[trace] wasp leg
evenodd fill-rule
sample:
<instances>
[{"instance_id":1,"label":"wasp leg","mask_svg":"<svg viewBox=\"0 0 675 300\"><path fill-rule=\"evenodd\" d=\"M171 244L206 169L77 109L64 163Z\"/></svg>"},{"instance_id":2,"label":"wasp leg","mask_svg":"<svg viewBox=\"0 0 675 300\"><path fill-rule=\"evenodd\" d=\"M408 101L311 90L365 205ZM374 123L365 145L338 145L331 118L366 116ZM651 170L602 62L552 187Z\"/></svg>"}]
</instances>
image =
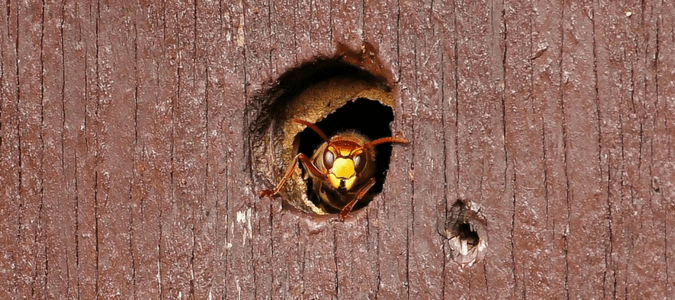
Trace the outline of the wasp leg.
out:
<instances>
[{"instance_id":1,"label":"wasp leg","mask_svg":"<svg viewBox=\"0 0 675 300\"><path fill-rule=\"evenodd\" d=\"M317 169L307 156L300 152L293 160L293 162L287 170L281 181L277 185L274 190L264 190L260 192L260 197L269 196L273 196L279 193L284 184L292 175L298 160L302 163L305 168L316 177L325 181L326 175Z\"/></svg>"},{"instance_id":2,"label":"wasp leg","mask_svg":"<svg viewBox=\"0 0 675 300\"><path fill-rule=\"evenodd\" d=\"M370 190L375 183L376 182L374 178L371 178L356 194L353 200L350 201L342 210L339 215L339 221L344 221L349 213L353 210L352 209L357 202Z\"/></svg>"}]
</instances>

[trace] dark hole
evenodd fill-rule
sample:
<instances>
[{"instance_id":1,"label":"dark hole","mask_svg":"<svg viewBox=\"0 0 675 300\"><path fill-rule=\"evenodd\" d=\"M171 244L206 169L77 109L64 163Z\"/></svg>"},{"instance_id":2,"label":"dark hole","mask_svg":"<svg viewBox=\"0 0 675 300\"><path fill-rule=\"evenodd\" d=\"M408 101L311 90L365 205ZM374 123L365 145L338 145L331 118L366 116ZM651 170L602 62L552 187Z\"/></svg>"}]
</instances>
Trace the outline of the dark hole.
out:
<instances>
[{"instance_id":1,"label":"dark hole","mask_svg":"<svg viewBox=\"0 0 675 300\"><path fill-rule=\"evenodd\" d=\"M479 238L478 234L474 231L472 229L470 224L466 223L463 223L458 226L457 231L457 235L458 235L460 239L465 240L467 241L467 245L471 247L475 247L478 243L479 242Z\"/></svg>"},{"instance_id":2,"label":"dark hole","mask_svg":"<svg viewBox=\"0 0 675 300\"><path fill-rule=\"evenodd\" d=\"M341 107L321 121L315 124L319 128L330 138L334 135L346 131L355 130L373 140L384 137L391 137L392 133L389 126L394 117L392 108L382 104L378 101L360 98ZM376 157L377 169L375 177L376 183L369 191L368 195L359 201L352 210L357 210L364 207L371 200L373 195L381 192L390 160L392 148L391 143L384 143L376 146L377 153ZM299 143L298 151L310 157L313 153L324 141L311 129L307 128L296 136L295 143ZM311 193L312 183L310 178L307 187L308 198L316 205L320 207L320 202L317 196ZM340 212L325 206L329 213L335 213Z\"/></svg>"},{"instance_id":3,"label":"dark hole","mask_svg":"<svg viewBox=\"0 0 675 300\"><path fill-rule=\"evenodd\" d=\"M459 199L450 208L442 234L450 240L450 249L453 254L453 260L463 266L470 266L474 263L482 260L485 256L488 239L486 228L487 225L485 217L479 213L480 207L476 206L472 209L473 204L469 201Z\"/></svg>"}]
</instances>

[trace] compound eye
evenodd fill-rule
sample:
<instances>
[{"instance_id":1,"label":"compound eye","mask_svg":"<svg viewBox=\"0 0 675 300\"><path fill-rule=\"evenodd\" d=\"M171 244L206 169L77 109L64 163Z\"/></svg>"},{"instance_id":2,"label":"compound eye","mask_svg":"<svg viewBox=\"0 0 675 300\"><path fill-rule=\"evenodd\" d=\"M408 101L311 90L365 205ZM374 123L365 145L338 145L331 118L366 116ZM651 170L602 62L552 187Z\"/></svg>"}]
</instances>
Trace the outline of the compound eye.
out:
<instances>
[{"instance_id":1,"label":"compound eye","mask_svg":"<svg viewBox=\"0 0 675 300\"><path fill-rule=\"evenodd\" d=\"M324 162L324 166L328 169L332 168L334 161L334 155L332 151L328 149L327 149L324 154L323 161Z\"/></svg>"},{"instance_id":2,"label":"compound eye","mask_svg":"<svg viewBox=\"0 0 675 300\"><path fill-rule=\"evenodd\" d=\"M356 172L361 172L365 166L366 162L365 161L364 152L360 153L353 158L354 166Z\"/></svg>"}]
</instances>

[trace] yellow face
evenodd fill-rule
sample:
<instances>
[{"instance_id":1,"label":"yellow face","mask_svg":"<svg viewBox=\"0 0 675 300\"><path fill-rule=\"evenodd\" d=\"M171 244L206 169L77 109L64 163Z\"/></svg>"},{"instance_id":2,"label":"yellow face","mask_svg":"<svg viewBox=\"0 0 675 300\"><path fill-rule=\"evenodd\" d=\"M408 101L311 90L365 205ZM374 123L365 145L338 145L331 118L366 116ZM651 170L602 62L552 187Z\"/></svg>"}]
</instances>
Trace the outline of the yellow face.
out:
<instances>
[{"instance_id":1,"label":"yellow face","mask_svg":"<svg viewBox=\"0 0 675 300\"><path fill-rule=\"evenodd\" d=\"M354 163L352 159L344 158L339 158L334 161L333 167L329 170L328 179L331 184L335 189L339 189L342 182L344 182L344 187L346 190L350 190L354 183L356 179L356 173L354 167Z\"/></svg>"},{"instance_id":2,"label":"yellow face","mask_svg":"<svg viewBox=\"0 0 675 300\"><path fill-rule=\"evenodd\" d=\"M365 163L363 149L359 148L338 148L331 145L327 148L323 158L324 160L324 165L328 171L328 180L332 187L337 190L344 190L349 191L354 185L356 181L358 173L362 170Z\"/></svg>"}]
</instances>

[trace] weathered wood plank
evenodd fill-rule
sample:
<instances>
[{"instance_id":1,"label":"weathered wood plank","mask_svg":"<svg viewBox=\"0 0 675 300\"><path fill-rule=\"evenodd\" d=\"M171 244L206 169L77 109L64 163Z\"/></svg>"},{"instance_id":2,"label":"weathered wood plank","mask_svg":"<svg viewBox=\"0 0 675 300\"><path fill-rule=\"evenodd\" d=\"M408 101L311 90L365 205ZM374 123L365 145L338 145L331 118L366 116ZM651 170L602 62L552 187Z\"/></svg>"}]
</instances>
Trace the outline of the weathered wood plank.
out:
<instances>
[{"instance_id":1,"label":"weathered wood plank","mask_svg":"<svg viewBox=\"0 0 675 300\"><path fill-rule=\"evenodd\" d=\"M62 3L63 22L62 27L63 51L63 65L61 70L64 74L63 91L63 112L64 116L63 133L64 176L67 183L67 198L62 200L60 204L74 216L71 224L61 223L73 227L70 251L74 252L73 269L69 271L72 281L69 287L69 296L88 298L95 297L97 291L95 274L97 268L95 206L94 196L96 191L96 151L94 126L96 101L95 67L95 21L92 16L95 12L89 3Z\"/></svg>"},{"instance_id":2,"label":"weathered wood plank","mask_svg":"<svg viewBox=\"0 0 675 300\"><path fill-rule=\"evenodd\" d=\"M530 296L534 298L555 298L555 295L547 295L541 292L548 287L540 285L538 275L542 275L544 267L536 257L536 251L542 247L545 236L539 232L546 232L546 202L536 200L545 198L545 177L543 165L542 124L541 115L534 112L539 110L537 99L531 97L533 81L532 74L532 59L534 46L532 19L533 10L530 3L522 1L505 2L504 23L507 30L505 34L504 81L503 101L504 105L504 137L508 163L507 172L511 187L509 195L513 202L512 247L515 282L514 294L518 297ZM554 16L559 20L560 15Z\"/></svg>"},{"instance_id":3,"label":"weathered wood plank","mask_svg":"<svg viewBox=\"0 0 675 300\"><path fill-rule=\"evenodd\" d=\"M347 1L329 1L330 12L324 15L329 17L330 39L331 44L342 43L353 49L358 48L363 43L363 32L365 23L364 14L364 7L365 1L345 0Z\"/></svg>"},{"instance_id":4,"label":"weathered wood plank","mask_svg":"<svg viewBox=\"0 0 675 300\"><path fill-rule=\"evenodd\" d=\"M178 298L194 294L194 281L195 268L194 263L199 214L201 203L205 197L206 167L206 121L205 74L199 72L197 57L197 27L196 20L197 8L196 4L177 1L166 3L167 36L173 52L169 58L172 62L170 69L174 74L171 79L175 81L174 95L172 97L172 137L173 141L171 160L172 197L170 202L166 202L162 215L168 230L165 241L164 266L168 269L166 281L167 294L163 289L163 295Z\"/></svg>"},{"instance_id":5,"label":"weathered wood plank","mask_svg":"<svg viewBox=\"0 0 675 300\"><path fill-rule=\"evenodd\" d=\"M508 156L506 152L504 137L504 101L503 97L504 83L504 38L505 31L501 4L488 1L464 3L455 7L456 39L456 55L457 67L453 72L456 79L455 111L456 117L455 154L457 167L447 177L455 179L456 198L472 201L478 204L487 218L487 227L489 242L488 249L484 262L468 270L462 283L454 290L470 297L484 297L484 295L497 295L507 298L514 297L514 265L512 235L514 212L512 192L512 179L507 169ZM460 272L453 262L448 268L448 272ZM448 199L452 203L458 199Z\"/></svg>"},{"instance_id":6,"label":"weathered wood plank","mask_svg":"<svg viewBox=\"0 0 675 300\"><path fill-rule=\"evenodd\" d=\"M673 154L675 107L675 46L673 5L667 1L458 1L452 2L296 1L232 3L207 1L121 4L88 2L25 3L8 2L0 24L0 137L0 298L250 298L632 298L666 298L674 292L673 252L675 196ZM394 146L386 183L369 207L354 213L342 224L282 208L282 200L257 197L264 184L250 162L249 125L257 118L260 96L280 75L299 64L348 52L349 61L388 80L395 98L393 131L409 139L411 144ZM479 263L463 267L454 262L444 227L452 206L459 199L475 202L487 220L488 254Z\"/></svg>"},{"instance_id":7,"label":"weathered wood plank","mask_svg":"<svg viewBox=\"0 0 675 300\"><path fill-rule=\"evenodd\" d=\"M17 269L20 256L20 218L22 207L22 199L20 195L22 187L21 158L21 152L19 130L20 126L19 109L18 53L17 44L18 35L17 20L18 16L16 12L17 2L6 4L6 9L13 12L0 19L0 26L5 30L0 30L0 201L0 246L3 250L3 255L0 255L0 275L4 286L0 291L0 297L9 299L18 294L18 279L25 271Z\"/></svg>"},{"instance_id":8,"label":"weathered wood plank","mask_svg":"<svg viewBox=\"0 0 675 300\"><path fill-rule=\"evenodd\" d=\"M675 152L671 149L675 149L675 135L671 120L675 120L675 105L673 105L675 92L675 14L660 14L657 18L657 37L656 78L657 86L656 90L655 135L652 145L654 153L652 169L652 188L654 195L653 202L662 202L662 221L664 225L663 239L665 244L662 252L665 260L666 273L660 276L660 281L654 284L662 285L666 295L671 295L675 293L675 267L671 258L675 255L675 229L675 215L671 212L675 211L675 185L673 181L675 177ZM660 5L655 5L655 11L664 12L674 11L675 3L663 1Z\"/></svg>"},{"instance_id":9,"label":"weathered wood plank","mask_svg":"<svg viewBox=\"0 0 675 300\"><path fill-rule=\"evenodd\" d=\"M443 299L462 297L475 297L486 291L484 276L482 272L485 266L481 261L476 267L477 273L472 270L465 270L454 262L445 234L448 212L460 197L457 195L460 189L459 182L459 171L458 142L460 138L458 134L458 97L459 93L457 71L459 66L458 55L458 25L457 21L458 3L442 2L433 4L432 17L434 29L440 42L440 96L438 105L441 112L441 121L443 148L442 161L443 190L442 201L438 201L438 218L436 226L438 233L443 236L443 253L444 257L443 276ZM473 198L463 200L478 201L481 199Z\"/></svg>"},{"instance_id":10,"label":"weathered wood plank","mask_svg":"<svg viewBox=\"0 0 675 300\"><path fill-rule=\"evenodd\" d=\"M18 227L16 233L18 247L16 254L16 266L14 272L19 274L16 279L16 286L18 294L41 298L46 296L46 238L42 229L45 224L43 208L44 202L44 140L42 134L43 105L42 75L43 67L42 56L43 11L40 3L17 3L12 12L17 17L16 40L17 107L18 113L19 179L20 187L18 204L19 208L17 221Z\"/></svg>"},{"instance_id":11,"label":"weathered wood plank","mask_svg":"<svg viewBox=\"0 0 675 300\"><path fill-rule=\"evenodd\" d=\"M131 209L130 200L134 165L133 152L136 139L135 125L136 105L136 78L128 75L134 74L135 52L133 22L133 15L126 13L133 8L122 5L99 3L97 23L95 64L97 84L96 105L96 113L101 125L96 128L96 138L97 154L95 208L96 220L97 288L97 294L104 297L133 297L133 280L134 260L131 249Z\"/></svg>"},{"instance_id":12,"label":"weathered wood plank","mask_svg":"<svg viewBox=\"0 0 675 300\"><path fill-rule=\"evenodd\" d=\"M380 270L381 285L377 295L383 298L391 297L405 299L409 299L411 290L410 281L410 239L413 221L411 216L413 188L411 174L413 174L412 165L413 156L410 149L415 146L408 145L403 146L408 149L392 149L392 155L388 176L383 189L381 203L379 207L383 225L381 233ZM396 32L398 37L397 42L397 58L400 69L396 70L395 80L402 84L396 84L393 89L394 100L396 105L394 112L395 118L394 125L397 131L410 141L414 141L414 133L412 129L412 109L411 105L414 95L414 91L410 86L414 81L414 69L401 66L414 66L415 57L414 46L414 27L412 17L414 12L410 8L406 9L398 7Z\"/></svg>"},{"instance_id":13,"label":"weathered wood plank","mask_svg":"<svg viewBox=\"0 0 675 300\"><path fill-rule=\"evenodd\" d=\"M443 128L442 90L441 66L442 61L438 30L430 17L434 8L432 1L402 3L401 14L405 21L400 24L403 37L401 41L401 50L410 54L402 56L401 82L403 115L407 115L411 132L407 137L411 142L406 148L411 155L410 160L410 172L413 176L410 199L409 230L407 234L409 299L431 298L438 299L443 297L445 258L443 250L445 240L439 233L436 221L445 219L445 184L444 143L443 132L437 129Z\"/></svg>"},{"instance_id":14,"label":"weathered wood plank","mask_svg":"<svg viewBox=\"0 0 675 300\"><path fill-rule=\"evenodd\" d=\"M230 15L224 13L221 2L197 2L197 9L196 28L197 38L196 50L199 72L205 78L206 158L207 165L204 171L206 175L204 186L205 190L205 197L199 208L197 233L195 239L193 294L196 299L218 299L226 295L223 283L226 276L227 220L224 216L226 212L223 204L227 194L227 179L226 174L229 151L223 151L227 142L223 122L230 112L229 103L223 100L234 94L241 94L231 90L230 84L243 89L241 73L242 68L233 64L233 60L241 61L241 51L237 51L236 41L231 34L236 32L237 26Z\"/></svg>"},{"instance_id":15,"label":"weathered wood plank","mask_svg":"<svg viewBox=\"0 0 675 300\"><path fill-rule=\"evenodd\" d=\"M64 149L65 121L65 101L64 88L65 81L64 50L62 28L64 21L64 8L63 3L45 3L43 10L44 24L41 47L43 68L42 72L43 100L42 133L44 144L44 178L49 178L44 183L44 213L46 242L45 240L46 254L45 259L48 263L47 279L47 297L56 298L65 296L76 297L76 255L75 242L76 234L75 229L76 223L74 207L75 201L67 180L70 176L66 175L66 165Z\"/></svg>"},{"instance_id":16,"label":"weathered wood plank","mask_svg":"<svg viewBox=\"0 0 675 300\"><path fill-rule=\"evenodd\" d=\"M596 83L597 79L594 56L594 15L592 2L563 3L563 13L562 62L561 66L562 78L562 99L565 175L568 179L567 184L567 196L563 200L567 202L569 211L568 228L566 229L567 281L570 298L584 297L599 298L603 296L603 277L606 267L605 254L608 231L607 212L607 205L601 198L600 166L599 123Z\"/></svg>"},{"instance_id":17,"label":"weathered wood plank","mask_svg":"<svg viewBox=\"0 0 675 300\"><path fill-rule=\"evenodd\" d=\"M333 29L331 21L332 15L331 0L297 0L292 7L295 12L294 25L293 23L294 33L292 38L297 46L297 51L298 62L304 62L313 60L317 57L329 57L334 55L335 45L333 39Z\"/></svg>"},{"instance_id":18,"label":"weathered wood plank","mask_svg":"<svg viewBox=\"0 0 675 300\"><path fill-rule=\"evenodd\" d=\"M274 14L274 5L268 1L250 1L245 3L243 12L245 45L244 44L245 76L244 82L246 99L247 103L256 95L269 86L270 81L282 74L284 65L290 65L282 55L274 53L278 47L279 52L286 52L284 44L273 43L273 30L279 27L272 27L272 19L279 20L285 18L284 14ZM260 201L257 195L257 190L251 190L246 204L238 209L236 219L238 225L245 229L242 246L249 247L251 255L249 259L253 269L251 286L242 285L240 288L245 298L255 299L269 295L272 288L273 274L270 261L273 257L273 246L271 237L272 229L272 204L267 201ZM237 131L245 132L253 117L247 112L244 127ZM249 159L245 156L249 148L244 149L239 148L243 151L242 163ZM277 61L281 64L280 69L276 66ZM251 141L246 141L248 148ZM250 274L242 274L243 277Z\"/></svg>"},{"instance_id":19,"label":"weathered wood plank","mask_svg":"<svg viewBox=\"0 0 675 300\"><path fill-rule=\"evenodd\" d=\"M562 7L558 3L544 2L513 1L505 3L506 40L504 101L505 137L510 167L508 172L513 184L512 194L514 207L513 246L515 281L515 296L538 298L559 298L565 287L565 266L563 249L557 247L562 245L562 230L554 227L564 228L564 214L553 213L566 210L565 203L550 203L549 171L546 166L549 152L561 153L563 149L559 143L550 151L546 146L546 139L562 139L562 131L546 136L545 121L547 104L557 108L560 96L560 80L559 73ZM559 155L554 161L559 165L563 162ZM543 253L539 249L552 249ZM550 260L551 264L543 263Z\"/></svg>"},{"instance_id":20,"label":"weathered wood plank","mask_svg":"<svg viewBox=\"0 0 675 300\"><path fill-rule=\"evenodd\" d=\"M131 215L132 254L134 259L134 296L138 298L157 298L169 296L163 293L163 288L169 280L163 277L167 270L162 263L164 248L164 235L167 229L163 227L165 215L162 203L170 202L172 182L170 164L173 142L172 138L173 98L171 89L161 88L167 83L164 74L172 62L168 58L167 47L158 47L154 45L166 45L164 27L164 6L159 4L139 4L134 8L135 68L134 75L137 79L135 98L135 113L136 133L134 151L133 179L134 183L131 193L132 210Z\"/></svg>"},{"instance_id":21,"label":"weathered wood plank","mask_svg":"<svg viewBox=\"0 0 675 300\"><path fill-rule=\"evenodd\" d=\"M533 8L535 13L533 23L536 29L536 33L533 37L530 51L533 62L533 91L532 98L537 97L544 100L539 101L539 110L533 110L534 114L541 114L542 119L541 128L545 182L545 230L543 244L539 246L550 250L543 253L539 252L541 262L550 261L550 265L541 270L544 279L539 279L540 275L536 274L537 280L541 282L541 286L532 287L535 298L538 293L555 297L569 296L567 281L560 279L567 278L566 233L569 213L566 201L560 201L567 196L567 180L565 176L564 145L564 134L562 122L562 97L563 73L561 72L563 31L562 19L564 10L563 3L556 1L540 2ZM537 260L532 262L542 265Z\"/></svg>"},{"instance_id":22,"label":"weathered wood plank","mask_svg":"<svg viewBox=\"0 0 675 300\"><path fill-rule=\"evenodd\" d=\"M609 233L605 293L613 297L634 298L662 298L668 295L665 284L644 284L648 282L660 282L665 280L668 270L664 253L655 249L665 249L667 229L663 212L665 207L658 199L659 193L654 191L654 180L658 180L653 172L656 150L653 143L658 140L657 127L659 95L657 77L658 63L658 18L653 14L661 8L659 4L654 5L628 1L619 5L608 5L601 3L597 7L597 21L605 30L597 36L598 67L598 77L599 111L602 121L601 158L609 212Z\"/></svg>"},{"instance_id":23,"label":"weathered wood plank","mask_svg":"<svg viewBox=\"0 0 675 300\"><path fill-rule=\"evenodd\" d=\"M227 266L223 285L225 286L224 295L229 298L238 298L253 299L257 294L255 273L259 268L254 260L255 254L252 246L253 230L259 231L257 222L258 218L267 217L263 214L257 214L255 190L251 189L250 176L246 173L250 169L247 165L248 142L242 134L247 128L248 119L246 105L252 96L256 86L262 85L260 74L252 70L261 66L260 58L267 54L247 49L253 42L260 39L255 37L257 26L268 26L262 23L266 18L253 16L262 8L265 14L264 7L243 3L235 5L221 5L229 20L223 23L227 32L231 32L234 38L225 45L225 65L231 68L225 75L225 94L233 100L224 100L228 108L224 113L224 117L219 129L224 133L222 149L226 149L225 173L220 176L225 176L226 195L223 204L225 206L224 215L226 226L219 230L227 230ZM255 18L260 18L257 23Z\"/></svg>"}]
</instances>

